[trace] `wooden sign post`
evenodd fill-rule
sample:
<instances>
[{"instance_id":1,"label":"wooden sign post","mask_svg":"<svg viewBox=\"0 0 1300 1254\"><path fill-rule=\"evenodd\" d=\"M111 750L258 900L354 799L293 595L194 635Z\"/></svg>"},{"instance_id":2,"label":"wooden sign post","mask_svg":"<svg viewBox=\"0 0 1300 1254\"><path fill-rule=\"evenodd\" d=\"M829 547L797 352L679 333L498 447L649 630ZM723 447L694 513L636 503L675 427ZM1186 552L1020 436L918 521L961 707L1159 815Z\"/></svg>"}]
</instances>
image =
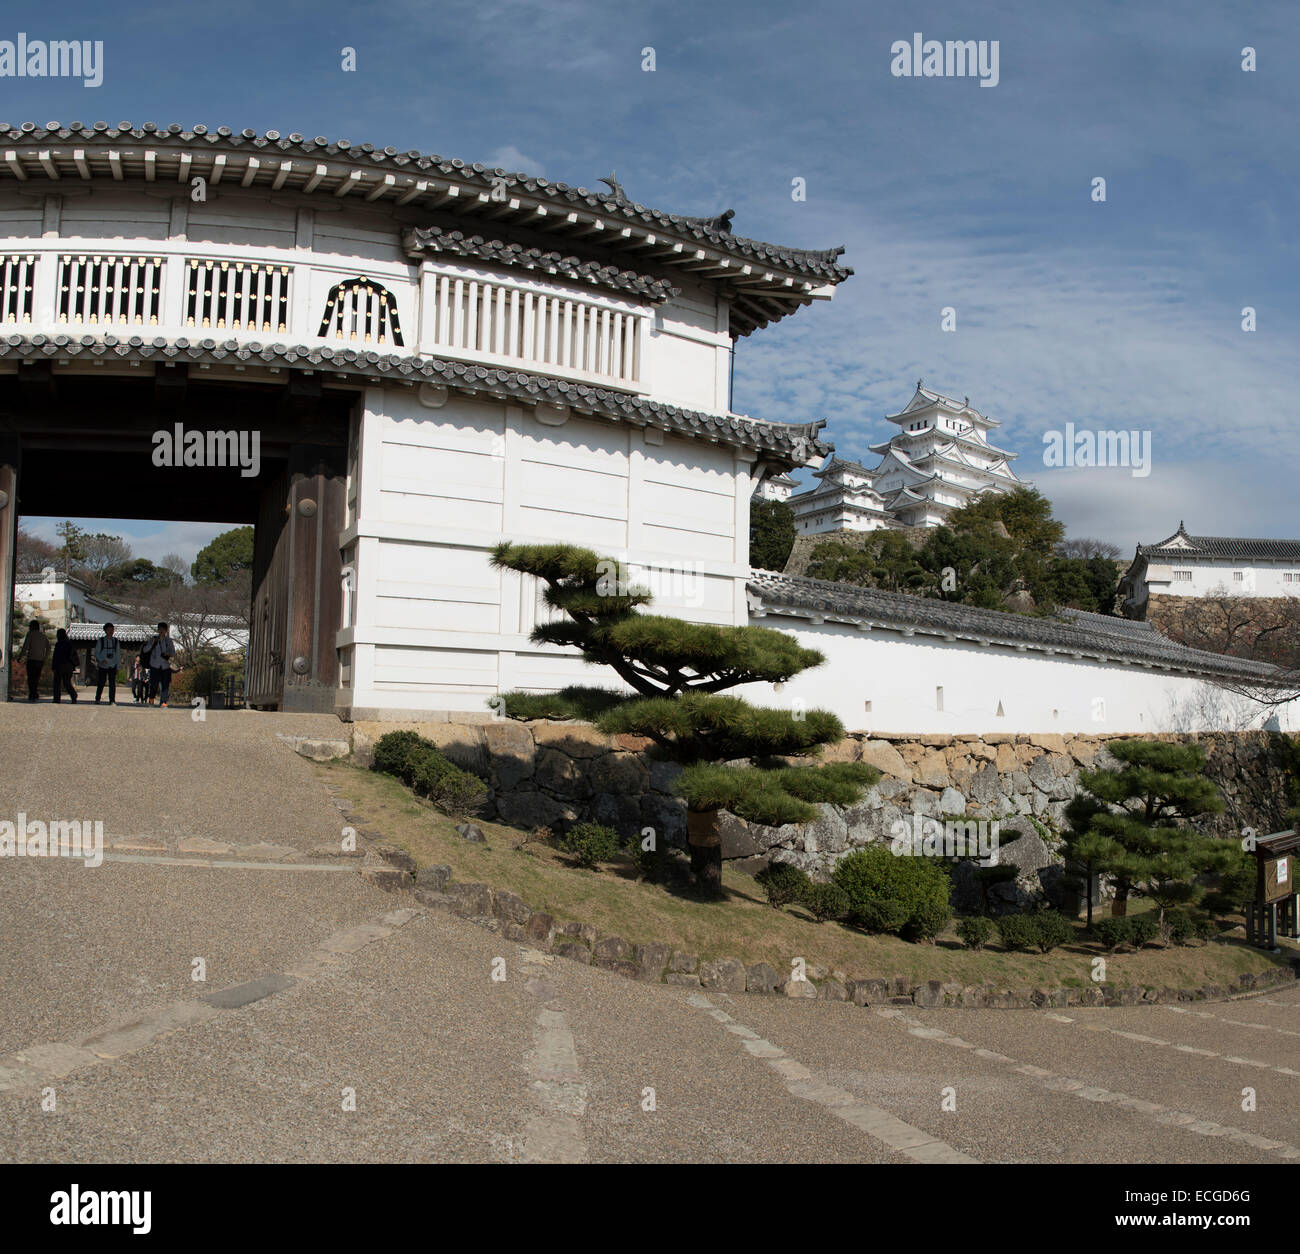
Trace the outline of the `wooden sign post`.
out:
<instances>
[{"instance_id":1,"label":"wooden sign post","mask_svg":"<svg viewBox=\"0 0 1300 1254\"><path fill-rule=\"evenodd\" d=\"M1287 831L1259 839L1254 850L1257 860L1257 883L1255 900L1246 907L1246 932L1248 943L1271 950L1277 950L1277 935L1294 938L1300 937L1300 901L1297 897L1296 873L1300 862L1300 832Z\"/></svg>"}]
</instances>

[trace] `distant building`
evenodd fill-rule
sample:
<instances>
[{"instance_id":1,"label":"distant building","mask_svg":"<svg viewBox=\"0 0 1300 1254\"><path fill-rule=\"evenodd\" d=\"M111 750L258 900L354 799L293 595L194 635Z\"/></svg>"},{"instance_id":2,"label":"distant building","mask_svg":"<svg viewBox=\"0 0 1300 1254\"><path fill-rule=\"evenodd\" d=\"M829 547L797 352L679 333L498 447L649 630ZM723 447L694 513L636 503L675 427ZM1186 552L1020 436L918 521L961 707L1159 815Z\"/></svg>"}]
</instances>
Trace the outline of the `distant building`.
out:
<instances>
[{"instance_id":1,"label":"distant building","mask_svg":"<svg viewBox=\"0 0 1300 1254\"><path fill-rule=\"evenodd\" d=\"M1300 597L1300 540L1251 539L1189 535L1181 520L1177 531L1166 539L1151 545L1138 545L1131 565L1120 581L1119 591L1125 616L1144 620L1151 596L1203 597L1208 596Z\"/></svg>"},{"instance_id":2,"label":"distant building","mask_svg":"<svg viewBox=\"0 0 1300 1254\"><path fill-rule=\"evenodd\" d=\"M923 387L919 380L913 397L901 412L886 417L901 429L887 441L869 447L882 460L873 468L831 456L815 475L821 485L791 498L798 531L803 534L941 525L950 513L987 491L1005 492L1024 484L1009 466L1018 455L989 443L986 433L1001 423L975 410L966 399L960 402Z\"/></svg>"},{"instance_id":3,"label":"distant building","mask_svg":"<svg viewBox=\"0 0 1300 1254\"><path fill-rule=\"evenodd\" d=\"M788 502L799 484L788 473L781 473L776 475L764 477L759 483L753 495L755 500L771 500Z\"/></svg>"},{"instance_id":4,"label":"distant building","mask_svg":"<svg viewBox=\"0 0 1300 1254\"><path fill-rule=\"evenodd\" d=\"M68 628L77 623L101 623L120 619L122 610L94 595L87 584L73 576L47 571L42 573L19 574L15 579L14 603L26 620L38 615L51 628Z\"/></svg>"}]
</instances>

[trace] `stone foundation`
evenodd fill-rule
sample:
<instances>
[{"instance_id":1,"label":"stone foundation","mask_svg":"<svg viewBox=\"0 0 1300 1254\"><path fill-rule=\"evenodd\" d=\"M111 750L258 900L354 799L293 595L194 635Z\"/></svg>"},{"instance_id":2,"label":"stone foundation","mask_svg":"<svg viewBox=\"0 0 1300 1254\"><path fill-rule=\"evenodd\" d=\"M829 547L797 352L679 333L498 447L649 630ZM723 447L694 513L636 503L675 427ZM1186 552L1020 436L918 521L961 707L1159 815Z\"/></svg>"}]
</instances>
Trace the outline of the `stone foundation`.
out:
<instances>
[{"instance_id":1,"label":"stone foundation","mask_svg":"<svg viewBox=\"0 0 1300 1254\"><path fill-rule=\"evenodd\" d=\"M916 814L940 820L955 816L1002 821L1002 840L1015 831L1020 838L1003 849L1003 860L1016 863L1021 873L1013 885L998 887L1004 908L1022 907L1040 894L1059 904L1053 882L1060 877L1056 841L1066 806L1078 790L1079 771L1116 764L1106 749L1109 740L1139 738L1044 734L930 735L912 736L854 733L825 751L824 761L866 761L880 770L882 778L853 807L821 806L817 821L769 829L730 818L724 825L724 857L742 860L751 872L769 860L792 862L817 878L826 878L838 859L853 848L890 839L894 823ZM496 720L488 716L481 720L401 723L359 722L350 725L355 760L368 765L374 741L387 730L414 730L436 744L448 758L483 778L491 789L483 817L526 829L545 826L559 832L572 823L592 819L628 835L650 826L667 844L685 844L685 809L671 789L680 768L654 759L643 737L604 735L587 723ZM1226 810L1197 824L1206 832L1228 837L1248 825L1263 833L1284 829L1286 812L1299 801L1290 772L1300 753L1288 737L1267 732L1225 732L1149 737L1200 744L1207 754L1207 772L1223 792Z\"/></svg>"}]
</instances>

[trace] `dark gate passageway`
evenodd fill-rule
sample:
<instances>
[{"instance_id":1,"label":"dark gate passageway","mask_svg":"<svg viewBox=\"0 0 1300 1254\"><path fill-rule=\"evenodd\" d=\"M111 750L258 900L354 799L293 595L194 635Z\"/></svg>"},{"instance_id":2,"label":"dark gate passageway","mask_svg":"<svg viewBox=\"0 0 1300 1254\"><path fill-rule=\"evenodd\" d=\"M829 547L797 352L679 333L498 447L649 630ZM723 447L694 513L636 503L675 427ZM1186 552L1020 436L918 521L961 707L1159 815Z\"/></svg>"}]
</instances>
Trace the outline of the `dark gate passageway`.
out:
<instances>
[{"instance_id":1,"label":"dark gate passageway","mask_svg":"<svg viewBox=\"0 0 1300 1254\"><path fill-rule=\"evenodd\" d=\"M346 453L358 392L325 388L318 374L293 371L282 386L192 377L185 363L145 368L139 377L103 374L97 369L62 372L41 361L0 377L0 608L7 623L13 607L15 538L18 516L136 518L253 524L255 536L247 699L253 705L296 711L332 711L339 674L335 638L340 622L342 594L338 537L346 522ZM0 698L8 698L8 665L0 666Z\"/></svg>"}]
</instances>

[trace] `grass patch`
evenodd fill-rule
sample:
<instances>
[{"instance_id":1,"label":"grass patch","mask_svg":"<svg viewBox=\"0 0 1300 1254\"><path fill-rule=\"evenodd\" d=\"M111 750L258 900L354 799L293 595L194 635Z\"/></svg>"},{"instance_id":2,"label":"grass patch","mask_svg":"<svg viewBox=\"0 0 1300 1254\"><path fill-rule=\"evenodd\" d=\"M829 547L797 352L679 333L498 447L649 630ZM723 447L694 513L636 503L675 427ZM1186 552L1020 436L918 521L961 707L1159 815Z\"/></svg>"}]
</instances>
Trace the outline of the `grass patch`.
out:
<instances>
[{"instance_id":1,"label":"grass patch","mask_svg":"<svg viewBox=\"0 0 1300 1254\"><path fill-rule=\"evenodd\" d=\"M1091 962L1101 953L1077 923L1074 939L1049 954L1003 952L995 939L981 951L966 950L951 927L932 944L912 944L891 936L869 935L835 922L818 924L800 905L775 911L754 879L724 865L722 902L704 902L637 879L630 855L602 865L601 871L577 870L570 855L550 844L533 841L516 848L528 835L518 829L476 819L487 839L486 845L469 844L454 832L456 820L443 815L392 778L343 762L315 764L315 769L366 815L366 827L382 831L385 842L408 850L420 865L450 864L455 881L484 883L516 893L532 906L552 913L558 920L592 923L602 935L616 934L633 943L661 941L705 959L735 956L748 964L765 961L784 974L795 957L858 977L904 976L915 981L938 979L1011 988L1039 986L1091 987ZM1208 945L1107 955L1107 983L1114 985L1196 986L1227 983L1242 973L1263 971L1300 954L1295 942L1283 941L1279 957L1246 945L1241 927Z\"/></svg>"}]
</instances>

